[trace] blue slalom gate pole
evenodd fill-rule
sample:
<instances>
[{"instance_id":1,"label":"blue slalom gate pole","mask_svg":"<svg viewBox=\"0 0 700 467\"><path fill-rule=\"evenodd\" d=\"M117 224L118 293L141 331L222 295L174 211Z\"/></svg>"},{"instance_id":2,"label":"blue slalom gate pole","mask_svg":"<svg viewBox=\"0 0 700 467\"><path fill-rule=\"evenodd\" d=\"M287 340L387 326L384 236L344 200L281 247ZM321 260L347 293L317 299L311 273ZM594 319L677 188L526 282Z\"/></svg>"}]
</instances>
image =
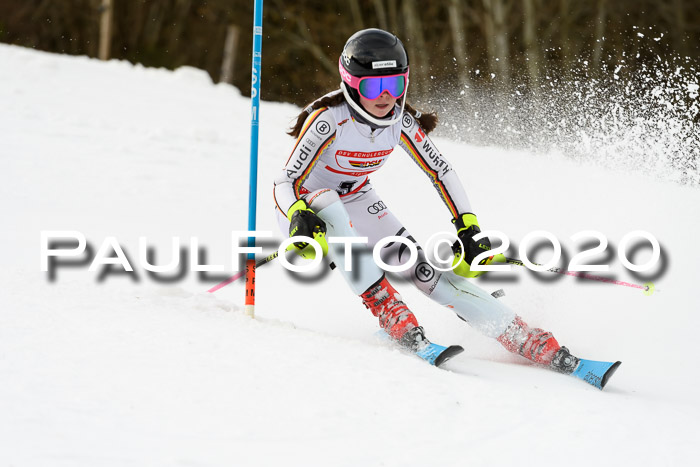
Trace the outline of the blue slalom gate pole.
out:
<instances>
[{"instance_id":1,"label":"blue slalom gate pole","mask_svg":"<svg viewBox=\"0 0 700 467\"><path fill-rule=\"evenodd\" d=\"M260 86L262 46L262 22L263 0L255 0L254 7L253 42L252 67L251 92L252 109L251 130L249 192L249 206L248 231L256 231L257 181L258 157L259 122ZM246 264L246 284L245 313L249 316L254 317L255 296L255 258L254 253L248 253ZM251 236L248 240L248 247L255 247L255 238Z\"/></svg>"}]
</instances>

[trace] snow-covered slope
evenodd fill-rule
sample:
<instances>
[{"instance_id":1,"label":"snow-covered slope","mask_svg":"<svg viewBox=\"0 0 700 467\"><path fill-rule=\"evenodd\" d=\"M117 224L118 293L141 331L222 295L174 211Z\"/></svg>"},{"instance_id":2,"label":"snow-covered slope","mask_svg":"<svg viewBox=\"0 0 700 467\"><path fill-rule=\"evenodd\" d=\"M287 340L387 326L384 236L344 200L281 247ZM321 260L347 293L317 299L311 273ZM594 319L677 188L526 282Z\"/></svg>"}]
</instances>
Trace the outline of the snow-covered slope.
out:
<instances>
[{"instance_id":1,"label":"snow-covered slope","mask_svg":"<svg viewBox=\"0 0 700 467\"><path fill-rule=\"evenodd\" d=\"M215 281L201 281L193 271L170 283L156 281L139 265L138 238L145 235L161 263L170 258L172 237L198 238L210 264L230 264L230 232L247 228L250 102L228 85L213 85L203 71L185 68L170 73L114 61L106 63L0 45L0 202L2 206L0 325L0 466L298 465L371 466L543 465L691 465L695 459L700 409L697 399L696 336L700 323L696 290L697 234L700 229L700 191L637 175L608 171L557 157L470 146L437 139L441 151L458 170L484 228L504 231L515 246L533 230L548 230L560 239L569 258L578 250L570 236L584 230L599 230L610 240L609 255L595 258L611 265L614 278L636 284L646 282L622 267L615 252L625 233L645 229L661 242L663 272L653 279L660 292L649 297L632 288L522 270L478 282L487 290L506 289L504 300L533 325L546 328L580 357L624 362L603 393L577 380L531 366L481 335L404 284L398 287L434 342L463 344L467 351L439 370L376 339L377 323L333 272L303 282L274 263L258 270L256 318L244 317L242 284L233 284L212 295L205 292ZM372 180L388 204L420 242L439 231L452 231L449 216L427 179L400 150ZM96 251L108 236L114 236L135 266L135 274L109 274L101 282L86 266L59 268L54 283L40 269L40 231L79 230ZM299 109L289 105L262 103L258 229L276 232L266 251L282 239L272 218L271 179L286 159L293 141L283 133ZM641 264L650 256L647 248L630 257Z\"/></svg>"}]
</instances>

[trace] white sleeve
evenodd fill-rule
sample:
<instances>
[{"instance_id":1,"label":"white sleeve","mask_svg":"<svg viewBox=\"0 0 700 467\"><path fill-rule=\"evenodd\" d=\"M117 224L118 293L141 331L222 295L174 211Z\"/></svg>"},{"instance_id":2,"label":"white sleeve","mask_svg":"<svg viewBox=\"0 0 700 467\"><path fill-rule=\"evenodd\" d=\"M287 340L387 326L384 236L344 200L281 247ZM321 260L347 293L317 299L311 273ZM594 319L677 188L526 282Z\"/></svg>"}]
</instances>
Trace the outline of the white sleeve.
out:
<instances>
[{"instance_id":1,"label":"white sleeve","mask_svg":"<svg viewBox=\"0 0 700 467\"><path fill-rule=\"evenodd\" d=\"M306 119L303 128L292 152L285 166L274 180L274 197L277 207L286 215L289 209L300 197L300 189L309 174L314 168L320 156L335 141L336 129L336 123L331 112L325 107L316 110Z\"/></svg>"},{"instance_id":2,"label":"white sleeve","mask_svg":"<svg viewBox=\"0 0 700 467\"><path fill-rule=\"evenodd\" d=\"M416 119L405 111L402 120L402 131L399 144L419 166L430 179L454 218L462 213L473 212L468 197L458 176L449 163L440 153L432 141L425 133Z\"/></svg>"}]
</instances>

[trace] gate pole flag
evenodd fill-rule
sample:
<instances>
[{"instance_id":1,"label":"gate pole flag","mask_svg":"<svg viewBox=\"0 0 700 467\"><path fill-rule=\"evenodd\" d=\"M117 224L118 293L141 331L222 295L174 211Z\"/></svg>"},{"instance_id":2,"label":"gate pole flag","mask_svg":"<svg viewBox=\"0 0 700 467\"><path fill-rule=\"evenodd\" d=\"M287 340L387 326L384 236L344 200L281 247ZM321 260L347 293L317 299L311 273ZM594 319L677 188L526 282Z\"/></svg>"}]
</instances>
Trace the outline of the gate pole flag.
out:
<instances>
[{"instance_id":1,"label":"gate pole flag","mask_svg":"<svg viewBox=\"0 0 700 467\"><path fill-rule=\"evenodd\" d=\"M263 0L255 0L254 7L253 47L252 62L251 95L252 109L251 132L249 192L249 208L248 231L252 232L256 230L257 179L258 156L259 120L260 88L262 37L262 20ZM255 257L253 252L248 252L246 266L246 282L245 313L254 318L255 294ZM255 244L255 237L248 237L248 247L253 248Z\"/></svg>"}]
</instances>

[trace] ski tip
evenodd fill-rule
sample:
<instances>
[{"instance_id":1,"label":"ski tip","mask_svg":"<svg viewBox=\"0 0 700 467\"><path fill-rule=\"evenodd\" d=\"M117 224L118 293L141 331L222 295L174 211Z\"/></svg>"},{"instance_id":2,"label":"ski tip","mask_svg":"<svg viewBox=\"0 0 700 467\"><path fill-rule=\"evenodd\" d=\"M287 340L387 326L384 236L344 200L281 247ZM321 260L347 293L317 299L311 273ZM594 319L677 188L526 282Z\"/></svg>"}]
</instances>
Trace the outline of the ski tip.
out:
<instances>
[{"instance_id":1,"label":"ski tip","mask_svg":"<svg viewBox=\"0 0 700 467\"><path fill-rule=\"evenodd\" d=\"M434 362L434 366L438 367L445 363L453 357L463 352L464 348L458 345L451 345L438 355Z\"/></svg>"},{"instance_id":2,"label":"ski tip","mask_svg":"<svg viewBox=\"0 0 700 467\"><path fill-rule=\"evenodd\" d=\"M606 371L601 380L600 385L600 389L602 390L606 385L609 379L616 371L621 364L621 361L617 361Z\"/></svg>"}]
</instances>

